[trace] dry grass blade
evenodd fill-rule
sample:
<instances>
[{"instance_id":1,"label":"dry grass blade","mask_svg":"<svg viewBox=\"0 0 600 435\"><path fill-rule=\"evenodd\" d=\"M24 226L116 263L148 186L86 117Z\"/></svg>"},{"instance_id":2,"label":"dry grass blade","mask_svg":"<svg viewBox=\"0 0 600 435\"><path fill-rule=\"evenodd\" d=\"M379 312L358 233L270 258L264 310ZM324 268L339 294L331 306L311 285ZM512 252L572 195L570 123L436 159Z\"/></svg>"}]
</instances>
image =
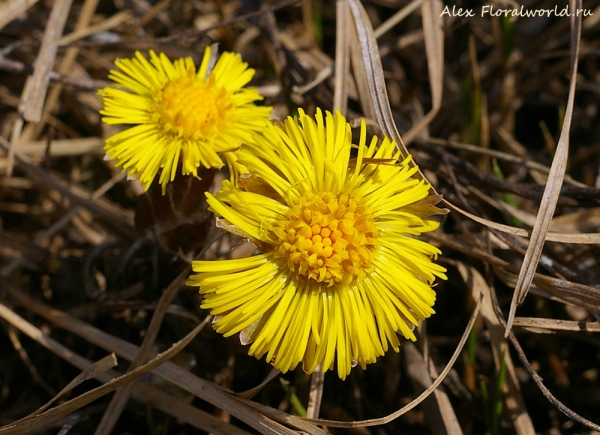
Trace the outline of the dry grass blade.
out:
<instances>
[{"instance_id":1,"label":"dry grass blade","mask_svg":"<svg viewBox=\"0 0 600 435\"><path fill-rule=\"evenodd\" d=\"M535 274L533 282L543 293L553 296L558 299L575 305L583 307L593 313L598 313L600 308L600 290L596 287L577 283L557 278L550 277L540 274ZM501 271L497 274L501 277Z\"/></svg>"},{"instance_id":2,"label":"dry grass blade","mask_svg":"<svg viewBox=\"0 0 600 435\"><path fill-rule=\"evenodd\" d=\"M3 12L0 16L0 30L7 24L23 13L32 6L37 3L38 0L10 0L2 4Z\"/></svg>"},{"instance_id":3,"label":"dry grass blade","mask_svg":"<svg viewBox=\"0 0 600 435\"><path fill-rule=\"evenodd\" d=\"M436 388L440 385L448 374L461 353L479 313L483 297L481 294L476 302L473 312L459 343L448 363L435 381L421 394L407 405L395 412L385 417L360 421L346 422L333 420L317 419L306 420L320 425L334 427L348 428L383 425L399 417L417 406L421 403L434 392Z\"/></svg>"},{"instance_id":4,"label":"dry grass blade","mask_svg":"<svg viewBox=\"0 0 600 435\"><path fill-rule=\"evenodd\" d=\"M150 403L158 409L177 418L182 421L204 431L218 435L250 435L245 431L220 420L216 417L179 400L178 398L145 384L135 381L131 396L142 403ZM2 317L16 328L44 347L85 372L93 363L77 354L56 341L36 327L10 310L2 310ZM106 383L119 376L120 374L111 370L103 373L97 373L95 378L101 382Z\"/></svg>"},{"instance_id":5,"label":"dry grass blade","mask_svg":"<svg viewBox=\"0 0 600 435\"><path fill-rule=\"evenodd\" d=\"M63 74L51 70L49 77L52 82L59 82L66 85L69 85L75 88L84 90L95 91L99 89L110 85L110 82L103 80L96 80L89 78L81 78ZM22 74L30 74L34 71L32 67L24 63L15 61L4 57L0 54L0 69L11 72ZM20 141L20 135L16 135L15 142L16 143ZM27 95L28 86L25 86L23 95ZM26 101L26 96L21 99ZM19 113L23 112L20 108ZM19 129L13 129L14 132Z\"/></svg>"},{"instance_id":6,"label":"dry grass blade","mask_svg":"<svg viewBox=\"0 0 600 435\"><path fill-rule=\"evenodd\" d=\"M320 364L315 370L311 376L311 381L309 395L309 399L307 408L307 412L306 417L315 419L318 418L322 400L323 392L324 377L324 373Z\"/></svg>"},{"instance_id":7,"label":"dry grass blade","mask_svg":"<svg viewBox=\"0 0 600 435\"><path fill-rule=\"evenodd\" d=\"M349 30L350 18L347 0L336 0L336 44L335 67L335 76L333 105L334 109L338 109L341 113L345 115L347 110L348 89L350 58L349 49L350 37Z\"/></svg>"},{"instance_id":8,"label":"dry grass blade","mask_svg":"<svg viewBox=\"0 0 600 435\"><path fill-rule=\"evenodd\" d=\"M107 31L116 27L130 19L132 16L128 10L123 12L120 12L105 20L95 25L87 27L83 27L68 34L61 38L59 42L60 46L68 45L76 41L96 33Z\"/></svg>"},{"instance_id":9,"label":"dry grass blade","mask_svg":"<svg viewBox=\"0 0 600 435\"><path fill-rule=\"evenodd\" d=\"M462 431L448 397L444 390L440 385L427 400L423 402L423 407L428 425L433 433L441 435L450 434L462 435ZM424 360L424 355L418 350L414 344L409 342L404 345L403 350L404 361L406 361L406 369L415 390L420 393L432 384L432 376L430 373L428 361Z\"/></svg>"},{"instance_id":10,"label":"dry grass blade","mask_svg":"<svg viewBox=\"0 0 600 435\"><path fill-rule=\"evenodd\" d=\"M257 403L239 399L248 406L260 412L260 414L264 415L274 420L296 428L310 435L327 435L328 432L316 426L308 419L301 418L287 413L274 408ZM298 435L295 431L294 435Z\"/></svg>"},{"instance_id":11,"label":"dry grass blade","mask_svg":"<svg viewBox=\"0 0 600 435\"><path fill-rule=\"evenodd\" d=\"M269 382L276 377L281 373L278 369L272 368L266 378L257 386L249 390L240 393L236 393L237 396L244 399L250 399L256 394Z\"/></svg>"},{"instance_id":12,"label":"dry grass blade","mask_svg":"<svg viewBox=\"0 0 600 435\"><path fill-rule=\"evenodd\" d=\"M496 370L500 370L503 358L507 373L504 387L505 391L505 406L518 435L526 435L535 434L535 429L525 406L519 383L509 351L507 342L503 336L503 329L494 312L492 301L491 291L485 280L477 270L461 262L451 261L451 264L455 265L462 277L465 283L471 290L473 297L482 293L484 297L482 305L481 313L487 328L490 333L490 339Z\"/></svg>"},{"instance_id":13,"label":"dry grass blade","mask_svg":"<svg viewBox=\"0 0 600 435\"><path fill-rule=\"evenodd\" d=\"M58 102L59 97L63 89L63 84L56 84L51 89L43 109L40 106L40 118L38 123L34 125L30 124L23 132L22 138L26 140L34 139L38 137L56 106ZM79 13L77 21L75 25L75 32L81 31L87 28L94 14L100 0L85 0ZM65 74L71 70L79 53L78 47L71 47L66 52L58 68L60 73Z\"/></svg>"},{"instance_id":14,"label":"dry grass blade","mask_svg":"<svg viewBox=\"0 0 600 435\"><path fill-rule=\"evenodd\" d=\"M561 219L554 218L549 226L555 230L547 233L546 240L557 242L579 244L600 244L600 233L572 233L555 232L558 230L565 230L556 222L567 221L568 215L562 215L567 217L567 218ZM472 186L468 186L468 190L483 200L497 209L509 214L523 223L532 227L536 221L536 216L526 211L506 203L505 201L497 200L485 194ZM591 222L587 222L587 226L593 226L596 219L592 212L592 216L587 212L578 212L571 215L571 219L576 219L576 224L567 229L575 232L580 228L586 226L586 217L591 217ZM531 231L527 231L524 237L528 237Z\"/></svg>"},{"instance_id":15,"label":"dry grass blade","mask_svg":"<svg viewBox=\"0 0 600 435\"><path fill-rule=\"evenodd\" d=\"M58 355L62 358L71 362L71 363L84 370L90 365L87 360L75 354L67 348L61 345L46 334L22 318L2 304L0 304L0 310L2 318L19 330L37 342Z\"/></svg>"},{"instance_id":16,"label":"dry grass blade","mask_svg":"<svg viewBox=\"0 0 600 435\"><path fill-rule=\"evenodd\" d=\"M18 354L20 359L26 367L35 383L41 387L51 396L55 396L56 392L40 374L40 372L32 361L25 348L24 348L18 335L18 330L12 324L7 330L8 336L15 350Z\"/></svg>"},{"instance_id":17,"label":"dry grass blade","mask_svg":"<svg viewBox=\"0 0 600 435\"><path fill-rule=\"evenodd\" d=\"M263 434L295 435L295 432L273 421L240 402L241 399L237 399L218 386L194 375L169 361L153 369L155 373L179 387L224 410ZM61 311L48 306L16 290L8 285L4 286L12 299L58 326L71 332L102 348L114 353L118 356L132 361L139 351L138 347L130 343L106 333ZM289 415L288 424L295 425L297 419ZM321 430L315 426L308 424L314 434ZM138 373L139 368L130 373ZM120 383L115 388L121 387ZM307 424L302 423L304 428Z\"/></svg>"},{"instance_id":18,"label":"dry grass blade","mask_svg":"<svg viewBox=\"0 0 600 435\"><path fill-rule=\"evenodd\" d=\"M571 69L569 93L562 129L542 199L536 221L531 236L529 245L524 258L510 306L505 336L509 333L516 311L517 305L522 303L532 282L545 241L546 237L556 206L567 164L569 148L569 138L577 79L577 66L581 33L581 24L582 16L571 17L572 28L571 33ZM570 4L572 8L582 8L581 0L572 0Z\"/></svg>"},{"instance_id":19,"label":"dry grass blade","mask_svg":"<svg viewBox=\"0 0 600 435\"><path fill-rule=\"evenodd\" d=\"M57 157L61 156L78 155L90 153L101 153L104 143L104 139L93 137L88 138L81 138L54 140L49 142L47 141L22 142L17 145L20 152L28 156L43 157L48 151L51 156Z\"/></svg>"},{"instance_id":20,"label":"dry grass blade","mask_svg":"<svg viewBox=\"0 0 600 435\"><path fill-rule=\"evenodd\" d=\"M553 395L543 382L543 380L532 366L519 342L516 338L513 332L509 330L508 333L508 337L516 351L523 365L543 394L554 407L571 419L580 423L593 431L600 432L600 426L583 417L565 405ZM494 294L492 296L493 300L492 301L496 315L503 327L507 330L507 324L499 307L498 302Z\"/></svg>"},{"instance_id":21,"label":"dry grass blade","mask_svg":"<svg viewBox=\"0 0 600 435\"><path fill-rule=\"evenodd\" d=\"M383 134L396 142L397 147L405 158L410 155L396 127L388 98L379 51L373 29L365 9L358 0L347 0L349 4L354 23L354 28L360 48L360 58L362 65L357 68L359 54L357 50L351 50L352 60L355 73L355 78L364 112L366 117L375 119ZM417 176L423 179L427 179L419 169ZM432 193L437 194L436 190L431 186Z\"/></svg>"},{"instance_id":22,"label":"dry grass blade","mask_svg":"<svg viewBox=\"0 0 600 435\"><path fill-rule=\"evenodd\" d=\"M556 298L561 301L571 303L591 311L597 314L600 303L600 289L595 287L550 277L537 273L534 276L533 283L538 286L538 293L546 297ZM433 240L473 258L480 260L494 267L494 271L499 277L505 281L509 281L511 276L515 278L512 282L516 282L516 273L518 269L506 261L499 258L483 250L466 243L462 240L456 239L438 233L428 236Z\"/></svg>"},{"instance_id":23,"label":"dry grass blade","mask_svg":"<svg viewBox=\"0 0 600 435\"><path fill-rule=\"evenodd\" d=\"M432 97L432 108L424 117L403 136L406 145L411 142L421 130L429 124L437 114L441 106L442 101L443 83L444 59L444 50L443 17L442 13L443 5L440 0L431 0L424 3L421 8L422 12L424 40L428 66L430 85Z\"/></svg>"},{"instance_id":24,"label":"dry grass blade","mask_svg":"<svg viewBox=\"0 0 600 435\"><path fill-rule=\"evenodd\" d=\"M23 115L23 111L29 99L31 88L31 77L28 77L21 93L21 97L17 109L18 116L13 125L11 130L10 143L5 141L4 137L0 136L0 145L2 145L6 142L7 164L6 162L5 178L11 178L13 169L14 169L15 153L16 144L21 141L20 139L24 123Z\"/></svg>"},{"instance_id":25,"label":"dry grass blade","mask_svg":"<svg viewBox=\"0 0 600 435\"><path fill-rule=\"evenodd\" d=\"M137 233L133 227L133 217L132 213L125 213L119 208L105 201L98 200L94 201L90 199L91 195L86 198L82 194L85 190L74 185L69 186L64 182L33 163L28 157L18 151L14 151L14 155L19 166L31 176L39 181L45 188L54 189L77 204L89 210L97 216L105 219L117 229L121 232L123 236L129 239L136 237ZM8 149L8 144L4 138L0 137L0 148Z\"/></svg>"},{"instance_id":26,"label":"dry grass blade","mask_svg":"<svg viewBox=\"0 0 600 435\"><path fill-rule=\"evenodd\" d=\"M352 66L353 74L364 115L368 119L377 119L377 114L372 96L371 88L369 83L370 77L368 70L361 54L358 50L350 50L350 57ZM350 46L353 47L360 44L357 27L356 23L354 26L350 26L348 30L350 41ZM348 4L348 0L340 0L347 4Z\"/></svg>"},{"instance_id":27,"label":"dry grass blade","mask_svg":"<svg viewBox=\"0 0 600 435\"><path fill-rule=\"evenodd\" d=\"M151 403L157 409L176 418L177 419L205 432L216 435L250 435L250 432L242 429L230 423L223 421L214 415L190 405L175 397L160 390L139 382L135 380L134 385L130 396L141 403L147 404Z\"/></svg>"},{"instance_id":28,"label":"dry grass blade","mask_svg":"<svg viewBox=\"0 0 600 435\"><path fill-rule=\"evenodd\" d=\"M589 332L600 332L600 322L585 322L564 320L543 318L519 317L515 317L513 324L514 327L520 327L530 329L553 331L566 331Z\"/></svg>"},{"instance_id":29,"label":"dry grass blade","mask_svg":"<svg viewBox=\"0 0 600 435\"><path fill-rule=\"evenodd\" d=\"M297 94L302 95L316 88L320 84L329 78L334 70L333 65L328 65L323 68L315 75L314 79L304 85L300 86L294 85L292 88L293 92ZM291 44L285 44L289 47ZM285 36L283 39L285 40Z\"/></svg>"},{"instance_id":30,"label":"dry grass blade","mask_svg":"<svg viewBox=\"0 0 600 435\"><path fill-rule=\"evenodd\" d=\"M376 39L380 38L384 34L390 30L413 12L419 7L427 0L412 0L409 4L405 6L393 15L374 30L374 35Z\"/></svg>"},{"instance_id":31,"label":"dry grass blade","mask_svg":"<svg viewBox=\"0 0 600 435\"><path fill-rule=\"evenodd\" d=\"M106 372L117 365L117 360L115 354L111 352L111 354L96 362L91 365L75 378L66 386L53 398L43 406L39 410L35 412L35 415L41 414L44 411L53 403L58 399L71 390L85 381L96 377ZM0 303L0 308L5 308L1 305Z\"/></svg>"},{"instance_id":32,"label":"dry grass blade","mask_svg":"<svg viewBox=\"0 0 600 435\"><path fill-rule=\"evenodd\" d=\"M530 238L531 232L526 230L508 225L498 223L475 215L449 202L444 200L444 204L448 206L452 210L457 212L489 228L513 235L523 237ZM547 232L544 240L556 242L579 244L596 244L600 243L600 233L589 233L569 234L563 233Z\"/></svg>"},{"instance_id":33,"label":"dry grass blade","mask_svg":"<svg viewBox=\"0 0 600 435\"><path fill-rule=\"evenodd\" d=\"M72 4L72 0L56 0L53 5L37 59L36 58L34 74L32 78L30 95L24 110L24 119L31 122L39 122L41 118L43 106L46 95L50 77L49 75L53 67L60 39Z\"/></svg>"},{"instance_id":34,"label":"dry grass blade","mask_svg":"<svg viewBox=\"0 0 600 435\"><path fill-rule=\"evenodd\" d=\"M376 40L371 23L365 10L361 3L357 0L348 0L349 7L354 21L354 26L360 48L360 57L365 73L363 76L355 78L360 91L361 87L360 82L364 83L362 88L368 88L368 96L360 92L361 100L364 106L366 98L372 101L373 111L373 116L382 130L383 134L395 140L402 152L406 157L408 153L397 130L392 116L386 89L384 76ZM370 117L369 113L365 112L366 117Z\"/></svg>"},{"instance_id":35,"label":"dry grass blade","mask_svg":"<svg viewBox=\"0 0 600 435\"><path fill-rule=\"evenodd\" d=\"M117 365L117 358L113 352L97 362L87 365L79 375L74 379L48 402L33 414L38 415L44 411L58 399L82 383L99 375L109 370ZM27 329L28 335L32 335L40 338L43 334L38 330L31 334L31 328L27 328L29 325L25 320L18 316L9 308L0 302L0 317L20 330Z\"/></svg>"},{"instance_id":36,"label":"dry grass blade","mask_svg":"<svg viewBox=\"0 0 600 435\"><path fill-rule=\"evenodd\" d=\"M40 246L45 241L49 239L75 218L76 218L81 210L80 206L75 206L59 219L56 221L41 234L34 239L32 243L33 246ZM103 185L90 196L91 201L92 200L98 199L117 183L125 178L126 174L120 173ZM26 260L25 256L22 254L11 262L1 268L0 269L0 277L8 277L22 262Z\"/></svg>"},{"instance_id":37,"label":"dry grass blade","mask_svg":"<svg viewBox=\"0 0 600 435\"><path fill-rule=\"evenodd\" d=\"M456 434L458 435L463 433L449 396L443 388L439 388L434 391L434 396L441 415L441 419L448 434ZM438 379L439 374L432 359L428 357L428 366L430 379L433 378Z\"/></svg>"},{"instance_id":38,"label":"dry grass blade","mask_svg":"<svg viewBox=\"0 0 600 435\"><path fill-rule=\"evenodd\" d=\"M138 353L127 370L130 371L135 369L144 363L149 360L153 346L157 337L163 320L169 306L191 272L191 266L187 266L163 293L155 310L141 346ZM128 400L133 384L129 383L115 393L96 430L95 434L98 435L110 434L121 414Z\"/></svg>"},{"instance_id":39,"label":"dry grass blade","mask_svg":"<svg viewBox=\"0 0 600 435\"><path fill-rule=\"evenodd\" d=\"M174 344L166 351L159 354L149 362L126 374L112 380L108 383L83 394L56 407L37 415L30 416L0 428L0 434L19 434L37 429L45 426L75 411L97 399L134 380L144 374L159 366L170 359L186 347L208 322L206 321L197 326L181 340Z\"/></svg>"},{"instance_id":40,"label":"dry grass blade","mask_svg":"<svg viewBox=\"0 0 600 435\"><path fill-rule=\"evenodd\" d=\"M495 209L509 214L525 224L532 227L536 221L536 216L524 210L509 204L504 200L500 199L496 199L486 194L482 191L472 186L467 186L467 189L476 196L495 208Z\"/></svg>"},{"instance_id":41,"label":"dry grass blade","mask_svg":"<svg viewBox=\"0 0 600 435\"><path fill-rule=\"evenodd\" d=\"M566 213L553 219L551 227L559 228L564 231L588 231L600 226L600 208L591 208L593 209L582 210L570 213Z\"/></svg>"},{"instance_id":42,"label":"dry grass blade","mask_svg":"<svg viewBox=\"0 0 600 435\"><path fill-rule=\"evenodd\" d=\"M549 173L550 168L538 162L523 157L492 149L484 148L475 145L449 140L434 138L426 138L426 142L444 147L452 148L466 151L480 155L493 157L501 160L518 164L546 175ZM590 186L573 179L570 175L566 174L565 175L564 181L572 185L586 188Z\"/></svg>"}]
</instances>

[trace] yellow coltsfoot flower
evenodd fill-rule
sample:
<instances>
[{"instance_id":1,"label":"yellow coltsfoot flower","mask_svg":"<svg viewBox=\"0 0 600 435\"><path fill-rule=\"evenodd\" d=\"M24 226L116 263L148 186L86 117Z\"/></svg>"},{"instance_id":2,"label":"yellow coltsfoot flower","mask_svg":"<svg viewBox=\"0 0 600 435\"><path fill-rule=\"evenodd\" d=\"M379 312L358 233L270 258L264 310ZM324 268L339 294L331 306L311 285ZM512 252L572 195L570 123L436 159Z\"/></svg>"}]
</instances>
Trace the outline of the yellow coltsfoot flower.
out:
<instances>
[{"instance_id":1,"label":"yellow coltsfoot flower","mask_svg":"<svg viewBox=\"0 0 600 435\"><path fill-rule=\"evenodd\" d=\"M189 56L171 62L165 54L151 51L149 60L137 51L134 58L117 60L115 64L117 69L110 72L109 76L120 88L108 87L99 91L104 103L103 122L110 124L134 124L134 126L108 138L104 147L108 158L116 160L116 164L140 179L147 190L158 172L162 170L159 181L164 194L168 182L173 181L180 163L183 175L197 175L197 168L201 165L207 168L223 166L223 156L235 173L239 170L234 153L244 141L251 140L253 133L259 132L269 116L271 108L255 106L254 102L263 99L257 90L243 87L252 79L254 74L236 53L223 52L210 72L211 48L207 47L200 67L197 71L193 61Z\"/></svg>"},{"instance_id":2,"label":"yellow coltsfoot flower","mask_svg":"<svg viewBox=\"0 0 600 435\"><path fill-rule=\"evenodd\" d=\"M199 286L204 298L201 306L215 315L214 328L227 337L239 332L243 344L250 343L249 354L267 360L283 372L293 369L301 362L305 371L311 373L322 362L325 370L332 369L336 359L338 376L345 378L356 363L364 367L392 348L399 351L398 333L414 341L413 325L433 314L435 295L432 285L436 277L446 279L444 268L432 262L440 252L437 248L413 237L437 229L438 222L424 218L445 212L435 207L441 197L429 195L429 184L413 177L418 168L409 166L410 157L402 161L394 142L385 137L379 144L377 137L366 143L366 125L362 123L358 147L352 144L350 126L339 112L322 114L319 110L314 120L301 111L298 119L288 118L281 127L270 124L236 155L250 172L235 185L226 180L216 196L206 193L211 210L221 217L221 226L248 237L264 252L249 258L218 261L194 261L188 285ZM356 158L351 158L352 147L357 148Z\"/></svg>"}]
</instances>

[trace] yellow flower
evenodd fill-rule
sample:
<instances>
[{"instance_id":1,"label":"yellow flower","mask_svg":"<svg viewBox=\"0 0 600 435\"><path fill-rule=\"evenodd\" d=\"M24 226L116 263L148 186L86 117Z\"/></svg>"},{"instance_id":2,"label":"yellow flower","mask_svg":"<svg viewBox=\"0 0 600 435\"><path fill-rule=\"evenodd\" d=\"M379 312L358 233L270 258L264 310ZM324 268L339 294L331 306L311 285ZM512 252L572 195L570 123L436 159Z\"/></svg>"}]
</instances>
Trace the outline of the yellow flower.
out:
<instances>
[{"instance_id":1,"label":"yellow flower","mask_svg":"<svg viewBox=\"0 0 600 435\"><path fill-rule=\"evenodd\" d=\"M200 67L197 71L191 56L171 62L164 53L158 55L151 50L149 60L137 51L134 58L115 61L117 69L110 72L109 76L120 88L108 87L99 91L104 103L103 121L108 124L134 124L135 126L106 139L105 149L108 158L113 159L132 175L139 178L147 190L158 172L162 169L159 181L164 193L168 182L174 180L180 160L183 174L197 176L197 168L201 165L207 168L223 166L222 155L236 173L239 169L233 151L237 150L242 142L251 140L253 133L259 132L269 116L271 108L255 106L254 102L263 99L257 90L244 88L254 74L236 53L223 52L210 72L211 50L207 47Z\"/></svg>"},{"instance_id":2,"label":"yellow flower","mask_svg":"<svg viewBox=\"0 0 600 435\"><path fill-rule=\"evenodd\" d=\"M431 288L436 276L445 279L445 269L431 261L441 252L435 247L413 237L436 229L439 223L424 217L444 212L434 206L440 200L439 196L429 196L429 185L412 177L418 168L409 166L410 158L401 161L394 142L386 138L378 145L377 136L367 145L365 123L361 126L359 146L352 145L350 126L339 112L334 115L317 111L316 121L300 111L299 119L288 118L281 127L270 124L238 153L238 157L251 173L240 178L238 186L226 181L215 197L207 193L209 206L221 219L220 226L248 236L264 253L248 258L218 261L195 261L188 285L199 286L204 298L201 306L215 315L214 328L227 337L241 331L242 344L251 343L248 354L267 360L283 372L293 369L302 361L305 372L311 373L322 362L325 370L332 369L336 358L338 374L343 380L357 362L363 368L385 353L389 346L399 351L398 333L414 341L413 326L434 313L435 291ZM352 148L357 148L355 159L351 158Z\"/></svg>"}]
</instances>

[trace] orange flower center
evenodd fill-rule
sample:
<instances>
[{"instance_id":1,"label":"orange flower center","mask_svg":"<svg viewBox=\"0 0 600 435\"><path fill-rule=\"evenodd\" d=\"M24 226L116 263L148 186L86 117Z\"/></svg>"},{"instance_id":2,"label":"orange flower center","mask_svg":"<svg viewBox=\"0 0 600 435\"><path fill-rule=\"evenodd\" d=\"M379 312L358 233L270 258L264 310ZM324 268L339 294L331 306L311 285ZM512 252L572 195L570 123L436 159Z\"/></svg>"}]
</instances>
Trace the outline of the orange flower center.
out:
<instances>
[{"instance_id":1,"label":"orange flower center","mask_svg":"<svg viewBox=\"0 0 600 435\"><path fill-rule=\"evenodd\" d=\"M337 284L349 284L356 277L363 278L370 270L373 257L378 245L377 241L378 233L372 217L352 194L342 193L336 195L330 192L323 193L307 193L287 212L287 220L280 222L273 230L279 242L274 252L276 257L285 259L289 268L300 277L311 279L328 287Z\"/></svg>"},{"instance_id":2,"label":"orange flower center","mask_svg":"<svg viewBox=\"0 0 600 435\"><path fill-rule=\"evenodd\" d=\"M225 89L216 87L212 76L205 82L196 78L194 69L189 69L187 75L168 81L163 88L155 97L155 105L151 111L152 115L152 121L160 125L165 133L177 136L199 140L221 130L231 114L232 103L229 94Z\"/></svg>"}]
</instances>

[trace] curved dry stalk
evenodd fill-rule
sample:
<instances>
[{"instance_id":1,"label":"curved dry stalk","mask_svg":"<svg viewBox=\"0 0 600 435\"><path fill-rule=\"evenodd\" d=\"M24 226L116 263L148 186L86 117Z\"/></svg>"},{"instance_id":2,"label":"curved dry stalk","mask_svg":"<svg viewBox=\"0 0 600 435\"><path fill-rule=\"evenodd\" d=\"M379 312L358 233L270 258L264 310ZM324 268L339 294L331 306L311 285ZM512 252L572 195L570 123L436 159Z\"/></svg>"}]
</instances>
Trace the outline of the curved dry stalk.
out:
<instances>
[{"instance_id":1,"label":"curved dry stalk","mask_svg":"<svg viewBox=\"0 0 600 435\"><path fill-rule=\"evenodd\" d=\"M258 412L249 405L254 402L246 402L233 396L221 387L204 379L198 377L169 361L164 361L153 370L156 374L205 401L228 412L232 415L263 434L296 435L294 431ZM40 302L15 289L7 283L2 283L2 286L14 301L58 326L85 339L89 342L116 354L120 357L132 361L139 351L138 347L126 341L108 334L68 314ZM297 417L282 413L289 418L284 421L291 426L296 427L309 433L324 434L318 427ZM147 364L129 373L125 376L135 373L149 364ZM120 387L125 382L114 387L113 389ZM130 380L134 378L125 378Z\"/></svg>"},{"instance_id":2,"label":"curved dry stalk","mask_svg":"<svg viewBox=\"0 0 600 435\"><path fill-rule=\"evenodd\" d=\"M304 419L307 421L324 426L346 428L364 427L382 425L389 423L417 406L433 393L437 387L441 384L452 368L454 364L460 355L479 313L484 295L480 294L470 319L460 340L455 351L447 364L438 377L424 392L408 404L397 411L385 417L359 421L347 422L334 420L314 419Z\"/></svg>"},{"instance_id":3,"label":"curved dry stalk","mask_svg":"<svg viewBox=\"0 0 600 435\"><path fill-rule=\"evenodd\" d=\"M549 228L557 203L563 181L568 159L569 145L569 137L573 111L577 78L577 65L581 33L582 16L578 15L577 17L571 17L571 69L569 93L561 133L548 177L548 181L541 201L536 221L531 234L530 242L523 261L511 303L506 328L505 337L509 334L515 315L517 306L523 302L532 283L536 268L539 261ZM569 5L576 10L582 7L581 0L571 0Z\"/></svg>"},{"instance_id":4,"label":"curved dry stalk","mask_svg":"<svg viewBox=\"0 0 600 435\"><path fill-rule=\"evenodd\" d=\"M592 286L576 283L539 274L535 274L533 282L540 289L536 292L546 297L553 297L561 301L582 307L596 313L600 304L600 289ZM516 276L518 268L484 250L464 242L464 240L441 234L442 233L430 233L428 238L457 251L488 264L493 267L496 275L500 278L505 280L510 275Z\"/></svg>"},{"instance_id":5,"label":"curved dry stalk","mask_svg":"<svg viewBox=\"0 0 600 435\"><path fill-rule=\"evenodd\" d=\"M445 205L451 209L469 218L474 221L483 225L491 229L497 230L505 233L517 236L529 238L532 233L526 230L508 225L498 223L475 215L443 199ZM590 233L568 234L563 233L547 232L545 239L547 241L578 244L600 244L600 233Z\"/></svg>"},{"instance_id":6,"label":"curved dry stalk","mask_svg":"<svg viewBox=\"0 0 600 435\"><path fill-rule=\"evenodd\" d=\"M186 347L204 327L210 318L210 315L206 319L183 338L166 351L159 354L149 362L126 374L112 380L108 383L94 389L38 415L31 415L5 426L0 428L0 434L8 435L15 434L20 434L31 431L45 426L59 419L64 417L82 407L122 386L129 383L140 376L154 369L170 359Z\"/></svg>"},{"instance_id":7,"label":"curved dry stalk","mask_svg":"<svg viewBox=\"0 0 600 435\"><path fill-rule=\"evenodd\" d=\"M535 429L527 411L518 380L505 338L503 336L503 329L493 310L491 291L485 280L478 270L464 263L450 260L450 264L456 267L473 296L482 293L484 297L481 312L483 319L490 334L490 342L497 371L503 364L506 368L507 374L504 387L506 396L505 401L506 409L518 435L526 435L535 434Z\"/></svg>"},{"instance_id":8,"label":"curved dry stalk","mask_svg":"<svg viewBox=\"0 0 600 435\"><path fill-rule=\"evenodd\" d=\"M236 397L237 396L244 399L250 399L260 391L269 382L276 377L281 373L278 369L272 368L270 372L260 384L253 388L240 393L236 393Z\"/></svg>"},{"instance_id":9,"label":"curved dry stalk","mask_svg":"<svg viewBox=\"0 0 600 435\"><path fill-rule=\"evenodd\" d=\"M444 388L441 386L434 390L429 400L425 401L422 408L425 414L425 418L432 433L443 435L463 435L463 432L448 396ZM432 360L429 356L429 349L426 336L424 324L420 324L420 336L424 338L422 342L423 352L421 352L413 342L405 343L403 355L406 365L406 370L415 391L420 393L432 384L432 378L440 377Z\"/></svg>"},{"instance_id":10,"label":"curved dry stalk","mask_svg":"<svg viewBox=\"0 0 600 435\"><path fill-rule=\"evenodd\" d=\"M126 371L132 371L150 359L150 356L164 318L171 303L191 273L191 265L188 265L171 283L163 293L159 300L141 345L135 357ZM117 391L113 397L98 426L95 433L97 435L110 434L118 420L128 400L133 387L133 383L129 383ZM214 242L223 236L223 233L214 233L214 234L205 241L203 249L199 253L197 258L201 258Z\"/></svg>"},{"instance_id":11,"label":"curved dry stalk","mask_svg":"<svg viewBox=\"0 0 600 435\"><path fill-rule=\"evenodd\" d=\"M146 404L151 403L155 408L197 428L216 435L250 435L247 431L220 420L215 416L186 403L171 395L159 389L135 380L132 396L135 400ZM4 305L0 304L0 316L17 329L64 360L103 383L109 382L121 374L112 370L101 373L97 365L94 372L89 372L94 363L67 348L33 325L10 310L4 309Z\"/></svg>"},{"instance_id":12,"label":"curved dry stalk","mask_svg":"<svg viewBox=\"0 0 600 435\"><path fill-rule=\"evenodd\" d=\"M165 315L170 304L181 288L191 272L191 267L189 264L168 287L163 293L157 305L146 333L143 341L136 356L126 371L130 372L149 360L156 339ZM111 400L108 407L104 413L95 433L97 435L110 434L114 428L129 398L130 393L133 387L133 383L129 383L117 391Z\"/></svg>"},{"instance_id":13,"label":"curved dry stalk","mask_svg":"<svg viewBox=\"0 0 600 435\"><path fill-rule=\"evenodd\" d=\"M508 333L508 338L515 349L520 360L527 371L542 393L557 409L568 417L597 432L600 432L600 425L594 423L588 420L569 408L556 398L544 384L542 379L532 367L519 342L514 334L507 327L507 323L499 306L497 298L493 287L491 287L492 304L497 318Z\"/></svg>"}]
</instances>

